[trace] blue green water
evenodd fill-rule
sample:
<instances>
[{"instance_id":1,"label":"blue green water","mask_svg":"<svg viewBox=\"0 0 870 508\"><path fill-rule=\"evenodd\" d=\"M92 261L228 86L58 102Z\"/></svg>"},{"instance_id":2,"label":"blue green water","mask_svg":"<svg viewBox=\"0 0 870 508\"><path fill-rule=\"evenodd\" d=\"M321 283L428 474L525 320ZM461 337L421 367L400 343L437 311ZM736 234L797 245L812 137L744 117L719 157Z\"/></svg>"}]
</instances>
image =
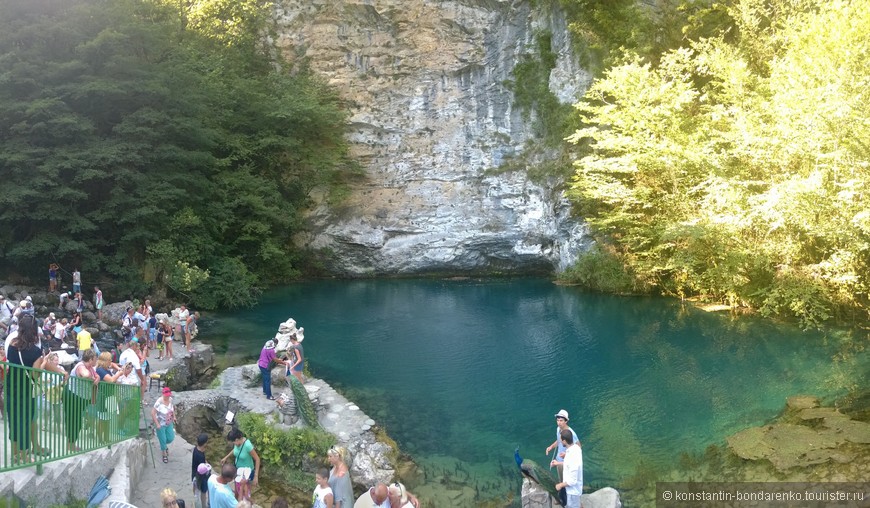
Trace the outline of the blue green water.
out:
<instances>
[{"instance_id":1,"label":"blue green water","mask_svg":"<svg viewBox=\"0 0 870 508\"><path fill-rule=\"evenodd\" d=\"M583 445L586 484L619 487L642 466L664 472L678 462L681 452L699 453L738 430L767 421L780 412L788 395L807 393L830 399L867 384L870 361L859 340L847 332L803 332L791 326L754 318L708 313L669 299L606 296L558 286L541 279L512 280L411 280L321 281L298 284L265 294L257 308L207 317L203 334L222 351L254 357L283 321L292 316L305 330L304 348L311 371L343 391L382 426L421 467L424 473L409 482L423 495L464 488L465 496L455 503L472 506L471 497L503 499L518 489L512 455L516 446L528 457L546 464L545 448L555 439L554 413L565 408Z\"/></svg>"}]
</instances>

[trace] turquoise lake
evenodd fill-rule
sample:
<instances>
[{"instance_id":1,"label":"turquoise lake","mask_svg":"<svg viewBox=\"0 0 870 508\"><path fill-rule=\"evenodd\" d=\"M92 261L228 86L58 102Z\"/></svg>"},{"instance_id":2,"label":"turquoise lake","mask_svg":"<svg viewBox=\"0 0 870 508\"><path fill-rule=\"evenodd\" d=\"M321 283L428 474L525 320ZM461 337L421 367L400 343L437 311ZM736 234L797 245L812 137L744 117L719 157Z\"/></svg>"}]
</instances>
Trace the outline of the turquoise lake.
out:
<instances>
[{"instance_id":1,"label":"turquoise lake","mask_svg":"<svg viewBox=\"0 0 870 508\"><path fill-rule=\"evenodd\" d=\"M305 330L304 350L312 373L337 387L379 423L424 472L407 483L420 497L436 499L449 490L453 506L476 506L476 499L508 499L519 494L519 476L513 460L513 449L543 465L549 462L544 450L555 438L554 413L566 408L584 449L584 483L595 488L611 485L618 489L641 467L667 472L679 462L682 453L701 454L709 444L722 444L727 435L774 418L783 408L787 396L807 393L828 401L868 382L870 355L860 350L851 334L844 331L804 332L794 327L752 317L733 318L727 313L708 313L671 299L606 296L558 286L544 279L481 280L424 280L318 281L302 283L266 293L254 309L206 316L202 336L222 353L255 358L264 342L275 335L279 323L292 316Z\"/></svg>"}]
</instances>

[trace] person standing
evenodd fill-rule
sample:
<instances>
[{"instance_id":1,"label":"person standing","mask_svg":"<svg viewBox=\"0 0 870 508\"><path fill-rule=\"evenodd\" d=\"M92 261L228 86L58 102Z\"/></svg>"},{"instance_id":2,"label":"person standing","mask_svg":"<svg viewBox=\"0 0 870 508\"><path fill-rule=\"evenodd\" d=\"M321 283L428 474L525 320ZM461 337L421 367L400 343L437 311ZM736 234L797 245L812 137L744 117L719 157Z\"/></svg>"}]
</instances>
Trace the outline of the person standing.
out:
<instances>
[{"instance_id":1,"label":"person standing","mask_svg":"<svg viewBox=\"0 0 870 508\"><path fill-rule=\"evenodd\" d=\"M91 334L87 330L83 329L76 334L76 340L78 347L78 358L82 360L84 352L92 349L92 342L93 342Z\"/></svg>"},{"instance_id":2,"label":"person standing","mask_svg":"<svg viewBox=\"0 0 870 508\"><path fill-rule=\"evenodd\" d=\"M378 483L360 496L354 505L354 508L389 508L391 506L388 495L388 489L386 485L382 483Z\"/></svg>"},{"instance_id":3,"label":"person standing","mask_svg":"<svg viewBox=\"0 0 870 508\"><path fill-rule=\"evenodd\" d=\"M163 463L168 463L169 454L168 445L174 441L175 435L173 424L177 423L174 406L171 395L171 389L165 386L162 391L162 396L158 398L155 402L151 412L151 417L154 422L159 443L162 454L162 459Z\"/></svg>"},{"instance_id":4,"label":"person standing","mask_svg":"<svg viewBox=\"0 0 870 508\"><path fill-rule=\"evenodd\" d=\"M4 295L0 294L0 337L4 336L6 332L8 332L12 317L14 313L15 309L6 299Z\"/></svg>"},{"instance_id":5,"label":"person standing","mask_svg":"<svg viewBox=\"0 0 870 508\"><path fill-rule=\"evenodd\" d=\"M211 475L208 481L208 488L209 504L210 508L234 508L239 504L229 484L233 481L236 475L236 466L227 463L222 465L220 475Z\"/></svg>"},{"instance_id":6,"label":"person standing","mask_svg":"<svg viewBox=\"0 0 870 508\"><path fill-rule=\"evenodd\" d=\"M73 282L73 293L81 293L81 275L77 267L72 274Z\"/></svg>"},{"instance_id":7,"label":"person standing","mask_svg":"<svg viewBox=\"0 0 870 508\"><path fill-rule=\"evenodd\" d=\"M45 359L40 348L37 344L37 329L36 318L32 316L22 316L20 327L8 348L7 361L10 365L6 378L5 402L6 406L5 416L12 448L12 460L14 464L32 462L31 451L31 439L32 425L36 404L33 394L33 379L29 370L12 367L12 365L42 369Z\"/></svg>"},{"instance_id":8,"label":"person standing","mask_svg":"<svg viewBox=\"0 0 870 508\"><path fill-rule=\"evenodd\" d=\"M191 343L194 332L196 329L196 322L199 317L199 311L189 314L186 321L185 334L185 342L188 353L192 353L194 352L191 346Z\"/></svg>"},{"instance_id":9,"label":"person standing","mask_svg":"<svg viewBox=\"0 0 870 508\"><path fill-rule=\"evenodd\" d=\"M346 449L342 447L331 447L327 452L327 458L330 465L332 466L329 472L328 483L333 492L334 498L334 503L336 508L352 508L354 501L353 488L349 473L349 469L345 459Z\"/></svg>"},{"instance_id":10,"label":"person standing","mask_svg":"<svg viewBox=\"0 0 870 508\"><path fill-rule=\"evenodd\" d=\"M172 348L173 340L173 329L165 319L160 325L160 329L158 332L158 344L162 338L163 346L165 350L165 354L161 354L162 357L168 360L173 360L173 354Z\"/></svg>"},{"instance_id":11,"label":"person standing","mask_svg":"<svg viewBox=\"0 0 870 508\"><path fill-rule=\"evenodd\" d=\"M258 485L258 480L260 465L260 458L255 450L252 442L247 438L243 432L238 429L232 429L227 436L227 440L233 443L233 448L225 457L221 459L221 464L225 464L231 456L234 457L234 462L237 472L236 480L238 484L237 496L239 500L250 498L251 494L252 488Z\"/></svg>"},{"instance_id":12,"label":"person standing","mask_svg":"<svg viewBox=\"0 0 870 508\"><path fill-rule=\"evenodd\" d=\"M300 383L304 383L303 371L304 367L304 355L303 348L301 344L301 339L295 334L290 336L291 347L287 349L290 356L290 360L287 365L287 373L292 374L298 379Z\"/></svg>"},{"instance_id":13,"label":"person standing","mask_svg":"<svg viewBox=\"0 0 870 508\"><path fill-rule=\"evenodd\" d=\"M130 342L123 344L124 349L119 358L119 365L124 366L129 363L133 365L133 371L139 381L140 392L142 397L144 398L145 386L145 378L138 352L139 347L138 340L134 338Z\"/></svg>"},{"instance_id":14,"label":"person standing","mask_svg":"<svg viewBox=\"0 0 870 508\"><path fill-rule=\"evenodd\" d=\"M414 495L407 491L402 483L396 482L388 485L388 496L390 504L390 508L419 508L419 501Z\"/></svg>"},{"instance_id":15,"label":"person standing","mask_svg":"<svg viewBox=\"0 0 870 508\"><path fill-rule=\"evenodd\" d=\"M193 494L195 499L199 496L202 507L208 507L208 482L211 472L211 468L208 464L205 453L207 444L209 437L207 433L202 433L198 436L196 445L192 451L192 472Z\"/></svg>"},{"instance_id":16,"label":"person standing","mask_svg":"<svg viewBox=\"0 0 870 508\"><path fill-rule=\"evenodd\" d=\"M550 467L555 466L557 470L559 479L562 479L563 463L566 449L561 440L561 434L562 430L567 429L573 434L573 442L579 442L576 433L568 426L569 416L567 410L561 409L555 416L557 425L556 434L556 439L551 445L546 448L546 455L549 456L551 450L556 448L556 452L555 457L551 460Z\"/></svg>"},{"instance_id":17,"label":"person standing","mask_svg":"<svg viewBox=\"0 0 870 508\"><path fill-rule=\"evenodd\" d=\"M99 287L95 286L94 289L95 289L94 304L97 311L97 317L98 321L102 321L102 310L104 303L103 294Z\"/></svg>"},{"instance_id":18,"label":"person standing","mask_svg":"<svg viewBox=\"0 0 870 508\"><path fill-rule=\"evenodd\" d=\"M94 389L100 381L96 371L97 357L94 351L89 349L83 353L81 361L71 370L69 382L62 396L64 423L66 432L68 451L72 452L81 450L77 443L81 431L83 427L83 415L86 409L91 403L93 399Z\"/></svg>"},{"instance_id":19,"label":"person standing","mask_svg":"<svg viewBox=\"0 0 870 508\"><path fill-rule=\"evenodd\" d=\"M179 309L178 318L178 326L176 330L179 340L187 341L187 324L190 313L185 304L181 304Z\"/></svg>"},{"instance_id":20,"label":"person standing","mask_svg":"<svg viewBox=\"0 0 870 508\"><path fill-rule=\"evenodd\" d=\"M555 485L556 490L566 489L567 497L566 508L580 508L580 496L582 495L583 477L582 466L582 450L578 441L575 441L573 431L569 429L565 429L561 431L560 438L562 443L566 448L564 460L563 481Z\"/></svg>"},{"instance_id":21,"label":"person standing","mask_svg":"<svg viewBox=\"0 0 870 508\"><path fill-rule=\"evenodd\" d=\"M312 497L312 508L333 508L334 504L334 496L332 490L328 484L328 478L329 474L326 468L320 468L315 475L316 485Z\"/></svg>"},{"instance_id":22,"label":"person standing","mask_svg":"<svg viewBox=\"0 0 870 508\"><path fill-rule=\"evenodd\" d=\"M261 372L262 379L263 391L268 400L275 400L272 394L271 387L271 371L273 362L279 364L287 366L287 363L276 356L275 343L273 340L268 340L265 344L262 350L258 362L258 366Z\"/></svg>"},{"instance_id":23,"label":"person standing","mask_svg":"<svg viewBox=\"0 0 870 508\"><path fill-rule=\"evenodd\" d=\"M57 288L58 270L59 266L55 263L51 263L49 266L49 292L54 292Z\"/></svg>"}]
</instances>

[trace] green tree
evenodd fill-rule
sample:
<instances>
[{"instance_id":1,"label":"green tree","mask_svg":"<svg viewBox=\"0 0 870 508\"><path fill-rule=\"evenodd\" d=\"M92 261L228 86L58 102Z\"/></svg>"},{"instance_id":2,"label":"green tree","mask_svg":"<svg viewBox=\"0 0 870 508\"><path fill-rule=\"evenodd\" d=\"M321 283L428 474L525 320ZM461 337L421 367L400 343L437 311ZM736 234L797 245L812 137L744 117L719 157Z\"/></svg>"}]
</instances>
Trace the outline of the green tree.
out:
<instances>
[{"instance_id":1,"label":"green tree","mask_svg":"<svg viewBox=\"0 0 870 508\"><path fill-rule=\"evenodd\" d=\"M302 68L279 70L266 43L268 30L263 2L191 2L67 0L0 0L0 139L0 205L0 258L7 270L40 275L49 261L78 266L88 273L109 275L115 283L113 294L123 296L168 286L202 307L250 305L259 285L285 281L297 275L291 238L312 188L335 190L356 167L349 161L344 137L345 115L335 94Z\"/></svg>"},{"instance_id":2,"label":"green tree","mask_svg":"<svg viewBox=\"0 0 870 508\"><path fill-rule=\"evenodd\" d=\"M577 107L585 126L572 136L571 141L591 140L591 151L579 160L572 195L596 232L611 241L629 270L644 284L668 294L695 296L758 307L763 313L798 317L805 326L814 326L831 317L865 319L868 307L868 214L863 204L868 182L870 131L866 85L870 77L866 42L870 33L870 6L862 2L739 0L726 8L738 35L729 32L690 42L687 48L668 51L655 64L633 55L607 71Z\"/></svg>"}]
</instances>

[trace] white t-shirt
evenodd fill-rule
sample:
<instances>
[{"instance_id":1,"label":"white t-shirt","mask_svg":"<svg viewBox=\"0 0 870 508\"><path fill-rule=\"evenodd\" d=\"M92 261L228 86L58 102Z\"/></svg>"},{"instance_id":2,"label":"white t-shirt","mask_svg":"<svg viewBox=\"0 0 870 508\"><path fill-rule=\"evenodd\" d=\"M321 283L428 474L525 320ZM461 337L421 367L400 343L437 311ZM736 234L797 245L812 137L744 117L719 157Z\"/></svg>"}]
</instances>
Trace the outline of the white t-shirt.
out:
<instances>
[{"instance_id":1,"label":"white t-shirt","mask_svg":"<svg viewBox=\"0 0 870 508\"><path fill-rule=\"evenodd\" d=\"M312 498L312 508L326 508L325 496L333 494L331 487L322 487L317 485L314 491Z\"/></svg>"},{"instance_id":2,"label":"white t-shirt","mask_svg":"<svg viewBox=\"0 0 870 508\"><path fill-rule=\"evenodd\" d=\"M56 322L54 328L54 336L56 340L63 340L65 336L65 327L62 323L58 322Z\"/></svg>"},{"instance_id":3,"label":"white t-shirt","mask_svg":"<svg viewBox=\"0 0 870 508\"><path fill-rule=\"evenodd\" d=\"M583 478L583 467L582 450L580 446L575 443L567 448L563 464L563 481L567 484L566 491L568 495L578 496L582 494Z\"/></svg>"},{"instance_id":4,"label":"white t-shirt","mask_svg":"<svg viewBox=\"0 0 870 508\"><path fill-rule=\"evenodd\" d=\"M138 356L136 352L132 349L127 349L119 356L119 365L123 367L127 363L132 363L134 370L134 374L141 371L141 364ZM138 383L138 375L137 377L137 385Z\"/></svg>"},{"instance_id":5,"label":"white t-shirt","mask_svg":"<svg viewBox=\"0 0 870 508\"><path fill-rule=\"evenodd\" d=\"M0 303L0 319L7 323L9 319L10 321L13 314L14 307L10 305L5 299L1 305Z\"/></svg>"},{"instance_id":6,"label":"white t-shirt","mask_svg":"<svg viewBox=\"0 0 870 508\"><path fill-rule=\"evenodd\" d=\"M118 383L124 385L129 385L134 386L139 384L139 380L138 375L134 372L132 372L128 375L122 374L117 380Z\"/></svg>"}]
</instances>

